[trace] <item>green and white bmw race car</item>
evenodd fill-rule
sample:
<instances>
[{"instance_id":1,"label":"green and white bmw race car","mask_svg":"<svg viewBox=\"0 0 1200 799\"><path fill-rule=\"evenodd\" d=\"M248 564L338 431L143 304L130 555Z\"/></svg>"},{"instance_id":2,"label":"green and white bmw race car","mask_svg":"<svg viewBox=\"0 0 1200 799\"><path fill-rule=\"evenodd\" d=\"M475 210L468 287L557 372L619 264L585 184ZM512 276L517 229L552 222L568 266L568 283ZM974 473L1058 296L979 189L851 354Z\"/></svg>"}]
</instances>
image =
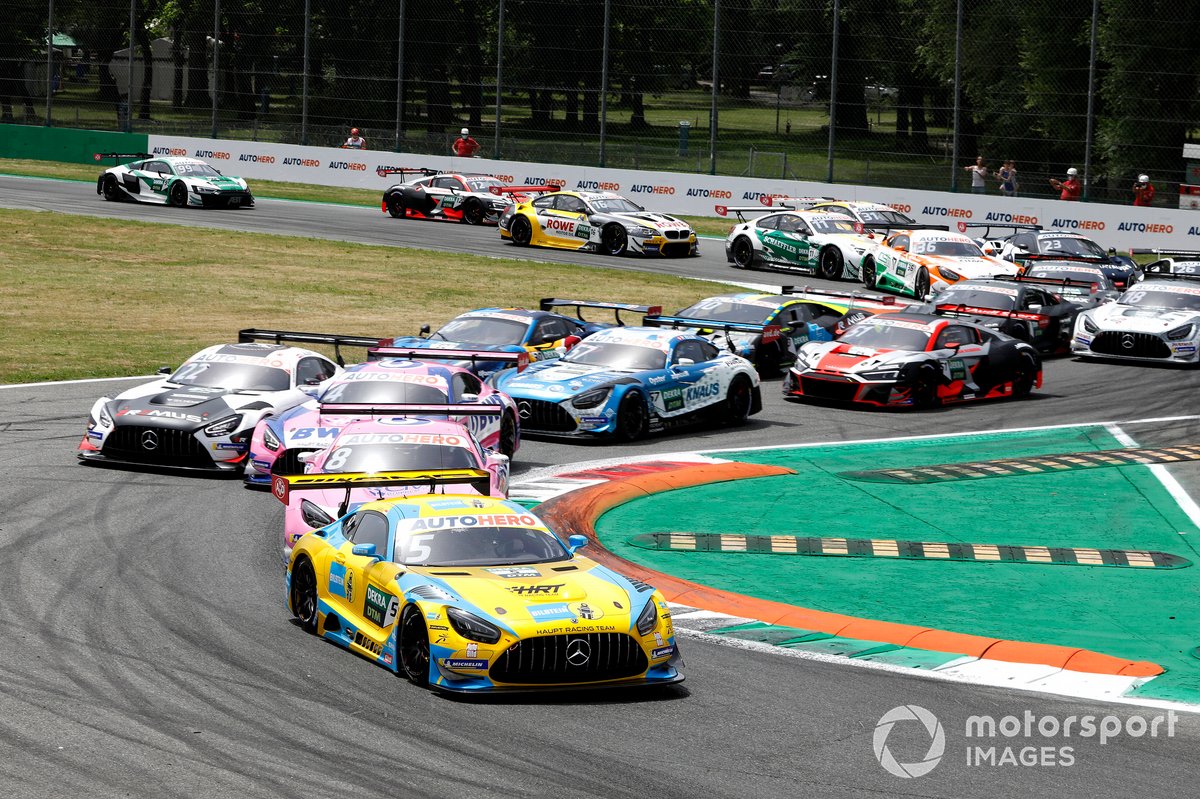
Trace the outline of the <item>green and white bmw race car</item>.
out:
<instances>
[{"instance_id":1,"label":"green and white bmw race car","mask_svg":"<svg viewBox=\"0 0 1200 799\"><path fill-rule=\"evenodd\" d=\"M132 200L137 202L185 207L228 208L253 207L254 199L245 180L237 177L227 177L205 162L194 158L171 156L152 157L145 154L97 154L96 160L111 159L128 162L105 170L98 178L96 191L110 201Z\"/></svg>"},{"instance_id":2,"label":"green and white bmw race car","mask_svg":"<svg viewBox=\"0 0 1200 799\"><path fill-rule=\"evenodd\" d=\"M774 211L755 208L729 208L739 216L739 224L734 226L727 237L725 246L727 259L734 267L743 269L761 267L775 270L811 274L828 279L860 279L862 258L874 242L857 232L853 221L839 215L803 210ZM746 221L743 214L765 212L762 216Z\"/></svg>"}]
</instances>

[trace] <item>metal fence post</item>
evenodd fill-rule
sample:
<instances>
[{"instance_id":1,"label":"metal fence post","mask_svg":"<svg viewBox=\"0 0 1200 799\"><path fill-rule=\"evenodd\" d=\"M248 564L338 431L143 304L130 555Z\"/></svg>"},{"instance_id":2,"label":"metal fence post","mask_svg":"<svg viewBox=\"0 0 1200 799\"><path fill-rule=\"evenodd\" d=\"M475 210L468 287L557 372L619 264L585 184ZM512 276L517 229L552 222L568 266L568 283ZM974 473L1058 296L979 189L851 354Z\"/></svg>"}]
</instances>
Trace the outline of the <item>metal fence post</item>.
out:
<instances>
[{"instance_id":1,"label":"metal fence post","mask_svg":"<svg viewBox=\"0 0 1200 799\"><path fill-rule=\"evenodd\" d=\"M405 0L399 0L398 39L397 71L396 109L395 132L395 151L400 152L403 132L403 97L404 75L404 47L405 25Z\"/></svg>"},{"instance_id":2,"label":"metal fence post","mask_svg":"<svg viewBox=\"0 0 1200 799\"><path fill-rule=\"evenodd\" d=\"M48 127L52 125L53 68L53 49L54 7L53 0L48 1L48 18L46 43L47 47L47 66L46 89L45 124Z\"/></svg>"},{"instance_id":3,"label":"metal fence post","mask_svg":"<svg viewBox=\"0 0 1200 799\"><path fill-rule=\"evenodd\" d=\"M956 16L955 53L955 68L953 110L953 120L950 187L951 192L957 191L960 129L961 81L961 57L963 14L963 0L958 0Z\"/></svg>"},{"instance_id":4,"label":"metal fence post","mask_svg":"<svg viewBox=\"0 0 1200 799\"><path fill-rule=\"evenodd\" d=\"M211 138L217 139L217 125L218 99L220 87L219 62L220 32L219 24L220 8L220 0L214 0L213 67L212 117L211 124Z\"/></svg>"},{"instance_id":5,"label":"metal fence post","mask_svg":"<svg viewBox=\"0 0 1200 799\"><path fill-rule=\"evenodd\" d=\"M124 123L124 130L128 133L132 133L133 103L134 48L135 44L134 29L136 22L135 18L136 0L130 0L129 33L129 49L127 63L128 80L127 82L126 111Z\"/></svg>"},{"instance_id":6,"label":"metal fence post","mask_svg":"<svg viewBox=\"0 0 1200 799\"><path fill-rule=\"evenodd\" d=\"M1099 0L1093 0L1091 31L1088 85L1088 95L1085 146L1084 173L1082 191L1082 199L1086 202L1089 198L1089 189L1091 181L1091 162L1094 126L1095 76L1097 56L1098 19L1099 5Z\"/></svg>"},{"instance_id":7,"label":"metal fence post","mask_svg":"<svg viewBox=\"0 0 1200 799\"><path fill-rule=\"evenodd\" d=\"M710 118L710 138L709 173L715 175L717 166L717 156L716 149L718 118L718 97L720 81L719 70L720 4L720 0L714 0L713 30L712 67L712 80Z\"/></svg>"},{"instance_id":8,"label":"metal fence post","mask_svg":"<svg viewBox=\"0 0 1200 799\"><path fill-rule=\"evenodd\" d=\"M302 89L300 145L308 145L308 134L307 130L308 120L309 74L309 54L311 19L311 0L305 0L303 43Z\"/></svg>"},{"instance_id":9,"label":"metal fence post","mask_svg":"<svg viewBox=\"0 0 1200 799\"><path fill-rule=\"evenodd\" d=\"M830 183L834 182L834 157L836 137L836 123L837 92L838 82L837 78L840 29L840 0L834 0L833 13L832 45L830 79L829 124L827 154L827 176L826 181Z\"/></svg>"},{"instance_id":10,"label":"metal fence post","mask_svg":"<svg viewBox=\"0 0 1200 799\"><path fill-rule=\"evenodd\" d=\"M606 157L606 128L608 77L609 53L609 37L611 0L604 0L604 27L602 41L602 67L600 95L599 167L605 167Z\"/></svg>"},{"instance_id":11,"label":"metal fence post","mask_svg":"<svg viewBox=\"0 0 1200 799\"><path fill-rule=\"evenodd\" d=\"M495 95L495 114L493 158L499 159L501 154L500 140L501 136L500 128L501 124L501 105L503 70L504 19L505 1L500 0L499 7L497 43L497 73Z\"/></svg>"}]
</instances>

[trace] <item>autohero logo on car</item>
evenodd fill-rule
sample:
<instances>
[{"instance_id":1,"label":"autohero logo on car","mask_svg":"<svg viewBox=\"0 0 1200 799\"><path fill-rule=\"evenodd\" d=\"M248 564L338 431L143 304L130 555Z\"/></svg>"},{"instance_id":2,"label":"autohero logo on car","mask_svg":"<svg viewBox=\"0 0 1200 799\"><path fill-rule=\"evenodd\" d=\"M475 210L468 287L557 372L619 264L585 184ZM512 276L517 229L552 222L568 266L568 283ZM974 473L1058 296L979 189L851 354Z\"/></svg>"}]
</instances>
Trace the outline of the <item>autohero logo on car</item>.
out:
<instances>
[{"instance_id":1,"label":"autohero logo on car","mask_svg":"<svg viewBox=\"0 0 1200 799\"><path fill-rule=\"evenodd\" d=\"M582 180L577 182L576 189L583 190L610 191L618 191L620 188L620 184L615 182L597 181L584 181Z\"/></svg>"},{"instance_id":2,"label":"autohero logo on car","mask_svg":"<svg viewBox=\"0 0 1200 799\"><path fill-rule=\"evenodd\" d=\"M216 151L201 149L196 149L193 157L220 160L228 160L231 156L229 152L221 151Z\"/></svg>"},{"instance_id":3,"label":"autohero logo on car","mask_svg":"<svg viewBox=\"0 0 1200 799\"><path fill-rule=\"evenodd\" d=\"M970 219L974 216L972 209L943 207L939 206L925 206L922 210L922 214L930 216L937 216L955 218Z\"/></svg>"},{"instance_id":4,"label":"autohero logo on car","mask_svg":"<svg viewBox=\"0 0 1200 799\"><path fill-rule=\"evenodd\" d=\"M238 161L267 164L276 164L276 157L271 155L245 154L241 154Z\"/></svg>"},{"instance_id":5,"label":"autohero logo on car","mask_svg":"<svg viewBox=\"0 0 1200 799\"><path fill-rule=\"evenodd\" d=\"M1106 227L1105 221L1099 220L1087 220L1064 218L1056 218L1052 220L1051 228L1069 230L1098 230L1103 231Z\"/></svg>"},{"instance_id":6,"label":"autohero logo on car","mask_svg":"<svg viewBox=\"0 0 1200 799\"><path fill-rule=\"evenodd\" d=\"M665 195L673 195L677 192L674 186L666 185L636 184L629 188L630 193L641 193Z\"/></svg>"},{"instance_id":7,"label":"autohero logo on car","mask_svg":"<svg viewBox=\"0 0 1200 799\"><path fill-rule=\"evenodd\" d=\"M1026 709L1021 715L1006 715L999 718L989 715L971 715L966 718L963 731L966 766L971 767L1071 767L1078 762L1076 748L1081 739L1096 740L1101 747L1122 736L1137 738L1174 738L1179 716L1173 710L1152 716L1132 715L1124 719L1115 715L1039 715ZM912 779L931 773L947 754L947 732L935 714L918 705L902 705L887 711L877 722L872 739L874 757L887 772L901 779ZM908 762L901 762L894 752L916 754L923 750L925 754Z\"/></svg>"}]
</instances>

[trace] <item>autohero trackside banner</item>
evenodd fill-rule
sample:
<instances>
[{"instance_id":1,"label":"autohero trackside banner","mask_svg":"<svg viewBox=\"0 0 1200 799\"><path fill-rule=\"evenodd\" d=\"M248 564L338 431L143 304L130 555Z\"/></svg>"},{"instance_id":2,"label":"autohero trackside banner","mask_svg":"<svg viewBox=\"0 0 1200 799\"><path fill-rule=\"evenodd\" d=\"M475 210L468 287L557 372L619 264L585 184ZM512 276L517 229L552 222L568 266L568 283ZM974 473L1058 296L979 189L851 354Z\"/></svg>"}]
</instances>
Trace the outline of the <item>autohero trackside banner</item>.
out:
<instances>
[{"instance_id":1,"label":"autohero trackside banner","mask_svg":"<svg viewBox=\"0 0 1200 799\"><path fill-rule=\"evenodd\" d=\"M510 185L555 183L572 190L612 191L626 196L653 211L701 216L727 216L736 221L729 207L768 205L777 197L827 196L845 200L863 200L887 204L923 223L940 223L975 236L983 236L983 228L966 228L967 223L1026 224L1081 233L1105 246L1126 250L1132 247L1200 249L1200 215L1191 209L1153 208L863 186L806 181L631 170L361 150L150 135L148 152L157 155L179 155L204 159L225 174L245 178L380 190L414 176L380 175L383 170L399 168L491 173ZM1000 226L995 235L1008 235Z\"/></svg>"}]
</instances>

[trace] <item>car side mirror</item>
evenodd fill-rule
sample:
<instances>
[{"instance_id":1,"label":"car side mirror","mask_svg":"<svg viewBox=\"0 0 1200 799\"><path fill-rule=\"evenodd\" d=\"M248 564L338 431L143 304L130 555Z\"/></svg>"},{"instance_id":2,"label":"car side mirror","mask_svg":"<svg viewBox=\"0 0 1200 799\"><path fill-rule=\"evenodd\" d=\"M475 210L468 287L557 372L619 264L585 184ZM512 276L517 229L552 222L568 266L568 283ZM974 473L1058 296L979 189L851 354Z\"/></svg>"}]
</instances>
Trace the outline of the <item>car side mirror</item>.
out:
<instances>
[{"instance_id":1,"label":"car side mirror","mask_svg":"<svg viewBox=\"0 0 1200 799\"><path fill-rule=\"evenodd\" d=\"M587 537L582 535L571 535L568 540L569 548L569 552L573 555L576 551L585 547L589 544Z\"/></svg>"},{"instance_id":2,"label":"car side mirror","mask_svg":"<svg viewBox=\"0 0 1200 799\"><path fill-rule=\"evenodd\" d=\"M381 557L376 552L376 544L362 544L352 546L352 555L357 556L373 558L380 561Z\"/></svg>"},{"instance_id":3,"label":"car side mirror","mask_svg":"<svg viewBox=\"0 0 1200 799\"><path fill-rule=\"evenodd\" d=\"M304 451L297 454L296 458L299 462L307 464L319 453L314 451Z\"/></svg>"},{"instance_id":4,"label":"car side mirror","mask_svg":"<svg viewBox=\"0 0 1200 799\"><path fill-rule=\"evenodd\" d=\"M946 342L943 346L944 349L948 349L955 350L957 349L962 345L958 342Z\"/></svg>"},{"instance_id":5,"label":"car side mirror","mask_svg":"<svg viewBox=\"0 0 1200 799\"><path fill-rule=\"evenodd\" d=\"M460 403L464 404L468 404L477 403L479 400L479 395L477 394L465 393L460 396Z\"/></svg>"},{"instance_id":6,"label":"car side mirror","mask_svg":"<svg viewBox=\"0 0 1200 799\"><path fill-rule=\"evenodd\" d=\"M986 247L981 250L985 255L992 256L997 255L997 251L992 247Z\"/></svg>"},{"instance_id":7,"label":"car side mirror","mask_svg":"<svg viewBox=\"0 0 1200 799\"><path fill-rule=\"evenodd\" d=\"M430 325L426 324L420 326L419 335L423 336L427 336L431 331Z\"/></svg>"},{"instance_id":8,"label":"car side mirror","mask_svg":"<svg viewBox=\"0 0 1200 799\"><path fill-rule=\"evenodd\" d=\"M316 397L319 393L319 386L306 384L304 385L298 386L298 390L309 397Z\"/></svg>"},{"instance_id":9,"label":"car side mirror","mask_svg":"<svg viewBox=\"0 0 1200 799\"><path fill-rule=\"evenodd\" d=\"M569 351L575 346L582 341L582 337L575 335L569 335L564 340L564 350Z\"/></svg>"},{"instance_id":10,"label":"car side mirror","mask_svg":"<svg viewBox=\"0 0 1200 799\"><path fill-rule=\"evenodd\" d=\"M174 370L170 367L166 366L162 366L157 369L156 374L161 375L168 375L172 374Z\"/></svg>"},{"instance_id":11,"label":"car side mirror","mask_svg":"<svg viewBox=\"0 0 1200 799\"><path fill-rule=\"evenodd\" d=\"M1043 305L1039 304L1032 304L1028 306L1027 310L1034 312L1038 312L1043 309Z\"/></svg>"},{"instance_id":12,"label":"car side mirror","mask_svg":"<svg viewBox=\"0 0 1200 799\"><path fill-rule=\"evenodd\" d=\"M681 358L674 362L674 366L687 366L694 365L695 361L690 358Z\"/></svg>"},{"instance_id":13,"label":"car side mirror","mask_svg":"<svg viewBox=\"0 0 1200 799\"><path fill-rule=\"evenodd\" d=\"M897 245L892 245L892 249L899 252L903 253L908 251L908 249L905 245L901 244L895 244Z\"/></svg>"}]
</instances>

